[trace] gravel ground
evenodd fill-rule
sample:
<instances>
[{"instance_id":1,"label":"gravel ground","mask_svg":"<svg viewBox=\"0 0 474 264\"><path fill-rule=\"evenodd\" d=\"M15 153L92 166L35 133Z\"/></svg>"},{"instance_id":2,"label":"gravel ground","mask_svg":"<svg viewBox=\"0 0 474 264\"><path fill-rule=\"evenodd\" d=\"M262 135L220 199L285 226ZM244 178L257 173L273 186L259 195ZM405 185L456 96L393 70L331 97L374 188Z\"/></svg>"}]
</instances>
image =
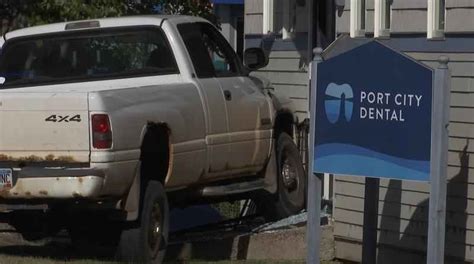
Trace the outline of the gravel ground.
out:
<instances>
[{"instance_id":1,"label":"gravel ground","mask_svg":"<svg viewBox=\"0 0 474 264\"><path fill-rule=\"evenodd\" d=\"M106 264L117 263L108 259L97 259L93 256L78 255L73 249L65 232L54 238L47 239L34 243L26 241L11 227L4 224L0 224L0 264L21 264L25 263L54 264L60 263L89 264L97 264L101 263ZM217 262L195 261L180 262L181 263L203 263L212 263L225 264L229 263L244 264L265 264L269 263L294 264L305 263L302 261L284 261L280 262L270 261L223 261ZM297 225L303 228L302 218L305 217L300 215L288 221L291 226ZM274 225L265 227L266 230L270 229L274 232L281 228L281 222ZM327 238L328 248L331 248L332 238ZM335 264L340 262L324 261L323 264ZM334 254L328 250L321 254Z\"/></svg>"},{"instance_id":2,"label":"gravel ground","mask_svg":"<svg viewBox=\"0 0 474 264\"><path fill-rule=\"evenodd\" d=\"M114 264L117 262L111 262L91 260L75 260L69 261L59 260L55 260L44 258L22 257L10 256L0 255L0 264L58 264L62 263L83 264ZM186 264L209 264L213 263L218 264L275 264L299 264L305 262L285 262L263 261L232 261L210 262L192 261L190 262L186 262ZM336 262L332 261L329 262L323 261L322 264L341 264L340 262Z\"/></svg>"}]
</instances>

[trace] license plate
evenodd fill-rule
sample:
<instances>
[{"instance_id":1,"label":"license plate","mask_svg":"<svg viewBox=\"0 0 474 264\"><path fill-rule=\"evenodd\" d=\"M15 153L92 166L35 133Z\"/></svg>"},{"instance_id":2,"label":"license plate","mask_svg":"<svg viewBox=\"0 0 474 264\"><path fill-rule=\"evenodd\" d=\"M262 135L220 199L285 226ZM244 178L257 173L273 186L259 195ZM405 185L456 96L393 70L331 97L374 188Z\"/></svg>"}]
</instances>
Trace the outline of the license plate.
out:
<instances>
[{"instance_id":1,"label":"license plate","mask_svg":"<svg viewBox=\"0 0 474 264\"><path fill-rule=\"evenodd\" d=\"M0 189L5 189L14 187L13 186L13 176L12 169L0 169Z\"/></svg>"}]
</instances>

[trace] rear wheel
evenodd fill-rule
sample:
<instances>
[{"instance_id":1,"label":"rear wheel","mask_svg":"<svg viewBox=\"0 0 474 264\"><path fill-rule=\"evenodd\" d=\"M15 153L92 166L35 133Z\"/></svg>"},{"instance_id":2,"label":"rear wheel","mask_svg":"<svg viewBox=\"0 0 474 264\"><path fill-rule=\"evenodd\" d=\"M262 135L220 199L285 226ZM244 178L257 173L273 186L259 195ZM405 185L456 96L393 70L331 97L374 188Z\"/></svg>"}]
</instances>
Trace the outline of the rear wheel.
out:
<instances>
[{"instance_id":1,"label":"rear wheel","mask_svg":"<svg viewBox=\"0 0 474 264\"><path fill-rule=\"evenodd\" d=\"M164 257L168 241L169 219L168 221L169 214L168 203L165 191L161 183L157 181L149 181L145 188L142 204L140 218L136 221L131 223L127 223L112 221L107 219L106 215L97 215L89 214L78 217L74 217L69 226L69 232L75 249L84 254L92 256L109 256L115 254L118 259L128 262L135 263L145 263L152 264L161 263Z\"/></svg>"},{"instance_id":2,"label":"rear wheel","mask_svg":"<svg viewBox=\"0 0 474 264\"><path fill-rule=\"evenodd\" d=\"M140 218L136 225L130 228L123 230L117 252L119 258L126 261L141 263L161 263L165 255L166 248L168 243L169 221L169 211L167 198L162 184L157 181L151 181L147 184L143 200L143 204Z\"/></svg>"},{"instance_id":3,"label":"rear wheel","mask_svg":"<svg viewBox=\"0 0 474 264\"><path fill-rule=\"evenodd\" d=\"M264 195L258 203L259 210L268 220L275 220L287 217L299 213L305 206L306 183L307 185L306 177L298 149L290 136L285 133L280 133L276 142L277 176L278 187L276 195Z\"/></svg>"}]
</instances>

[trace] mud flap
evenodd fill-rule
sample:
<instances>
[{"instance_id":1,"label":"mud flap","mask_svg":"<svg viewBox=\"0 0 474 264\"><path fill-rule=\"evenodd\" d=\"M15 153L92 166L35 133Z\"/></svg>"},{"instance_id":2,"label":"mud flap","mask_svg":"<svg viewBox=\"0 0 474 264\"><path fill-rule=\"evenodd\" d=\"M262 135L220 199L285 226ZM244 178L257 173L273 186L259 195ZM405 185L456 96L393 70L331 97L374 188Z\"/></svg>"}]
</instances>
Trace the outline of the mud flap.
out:
<instances>
[{"instance_id":1,"label":"mud flap","mask_svg":"<svg viewBox=\"0 0 474 264\"><path fill-rule=\"evenodd\" d=\"M126 212L126 221L134 221L138 219L139 218L140 204L140 177L140 163L138 163L134 179L131 187L130 188L124 203L122 203L122 208L120 208Z\"/></svg>"},{"instance_id":2,"label":"mud flap","mask_svg":"<svg viewBox=\"0 0 474 264\"><path fill-rule=\"evenodd\" d=\"M276 148L276 144L273 144L271 153L270 158L266 166L264 176L264 185L265 185L264 189L269 192L269 193L274 194L276 193L278 189L277 174L278 172L277 167Z\"/></svg>"}]
</instances>

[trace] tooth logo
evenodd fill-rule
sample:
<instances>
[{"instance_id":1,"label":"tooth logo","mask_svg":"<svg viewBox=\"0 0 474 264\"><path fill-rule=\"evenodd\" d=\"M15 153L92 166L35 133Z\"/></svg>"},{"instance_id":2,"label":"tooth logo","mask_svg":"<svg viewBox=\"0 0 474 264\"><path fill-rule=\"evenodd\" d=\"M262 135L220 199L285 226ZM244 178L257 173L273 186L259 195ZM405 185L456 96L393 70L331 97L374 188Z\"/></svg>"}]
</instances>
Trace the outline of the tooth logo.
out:
<instances>
[{"instance_id":1,"label":"tooth logo","mask_svg":"<svg viewBox=\"0 0 474 264\"><path fill-rule=\"evenodd\" d=\"M325 107L326 115L330 123L333 124L337 123L340 119L341 113L343 113L344 117L347 122L351 121L353 110L353 90L351 86L347 84L338 85L334 83L331 83L327 86L325 94L326 94Z\"/></svg>"}]
</instances>

